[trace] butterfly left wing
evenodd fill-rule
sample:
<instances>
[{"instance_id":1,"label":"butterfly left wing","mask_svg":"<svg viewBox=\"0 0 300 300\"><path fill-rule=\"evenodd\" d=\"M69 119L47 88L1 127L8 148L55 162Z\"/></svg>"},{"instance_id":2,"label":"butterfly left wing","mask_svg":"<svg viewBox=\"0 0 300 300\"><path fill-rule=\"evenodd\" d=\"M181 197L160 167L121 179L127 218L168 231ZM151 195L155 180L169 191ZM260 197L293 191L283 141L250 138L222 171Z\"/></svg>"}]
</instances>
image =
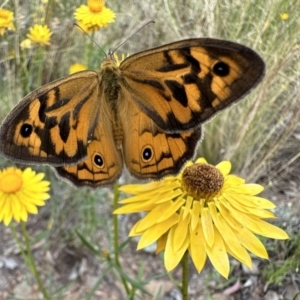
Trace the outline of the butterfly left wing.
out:
<instances>
[{"instance_id":1,"label":"butterfly left wing","mask_svg":"<svg viewBox=\"0 0 300 300\"><path fill-rule=\"evenodd\" d=\"M264 74L265 65L260 56L254 51L240 44L222 40L204 38L184 40L138 53L127 58L121 63L120 68L124 77L124 84L133 96L134 100L146 114L152 118L159 127L168 132L179 132L200 126L200 124L212 117L219 111L231 105L249 92L261 79Z\"/></svg>"},{"instance_id":2,"label":"butterfly left wing","mask_svg":"<svg viewBox=\"0 0 300 300\"><path fill-rule=\"evenodd\" d=\"M179 172L186 161L194 157L196 147L201 137L201 128L199 128L179 133L167 133L158 127L152 119L142 111L132 99L132 94L126 94L126 90L123 90L126 101L123 101L120 110L120 116L123 127L123 157L128 170L134 176L141 179L150 179L148 178L159 179L170 174L175 174Z\"/></svg>"},{"instance_id":3,"label":"butterfly left wing","mask_svg":"<svg viewBox=\"0 0 300 300\"><path fill-rule=\"evenodd\" d=\"M3 122L0 129L0 153L6 157L20 162L33 163L48 163L52 165L64 165L74 163L83 159L87 154L87 144L94 131L99 105L97 105L98 97L98 73L91 71L83 71L52 82L34 91L25 97L8 115Z\"/></svg>"}]
</instances>

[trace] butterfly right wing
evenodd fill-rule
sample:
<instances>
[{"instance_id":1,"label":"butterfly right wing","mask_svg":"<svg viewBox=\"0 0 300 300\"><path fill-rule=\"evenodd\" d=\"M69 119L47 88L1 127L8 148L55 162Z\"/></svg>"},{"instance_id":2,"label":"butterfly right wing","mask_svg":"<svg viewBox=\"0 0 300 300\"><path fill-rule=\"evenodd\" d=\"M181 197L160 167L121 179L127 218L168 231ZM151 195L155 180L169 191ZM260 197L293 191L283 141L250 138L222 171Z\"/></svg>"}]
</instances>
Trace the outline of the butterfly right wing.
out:
<instances>
[{"instance_id":1,"label":"butterfly right wing","mask_svg":"<svg viewBox=\"0 0 300 300\"><path fill-rule=\"evenodd\" d=\"M147 115L151 117L159 127L168 132L180 132L198 127L217 113L236 102L249 92L263 78L265 65L261 57L253 50L245 46L233 42L215 39L200 38L179 41L159 47L140 52L125 59L120 66L124 79L124 84L133 96L133 99Z\"/></svg>"},{"instance_id":2,"label":"butterfly right wing","mask_svg":"<svg viewBox=\"0 0 300 300\"><path fill-rule=\"evenodd\" d=\"M159 128L156 124L148 115L144 113L132 98L134 96L128 91L122 88L122 99L120 99L120 117L123 127L123 153L124 161L130 173L134 176L140 179L159 179L165 176L178 173L186 162L194 157L198 144L201 138L201 127L187 131L176 133L169 133Z\"/></svg>"},{"instance_id":3,"label":"butterfly right wing","mask_svg":"<svg viewBox=\"0 0 300 300\"><path fill-rule=\"evenodd\" d=\"M47 163L55 166L75 163L83 159L87 154L87 149L88 141L93 133L97 119L99 107L98 100L98 74L93 71L82 71L50 83L34 91L25 97L8 115L3 122L0 131L0 153L9 159L13 159L22 163Z\"/></svg>"}]
</instances>

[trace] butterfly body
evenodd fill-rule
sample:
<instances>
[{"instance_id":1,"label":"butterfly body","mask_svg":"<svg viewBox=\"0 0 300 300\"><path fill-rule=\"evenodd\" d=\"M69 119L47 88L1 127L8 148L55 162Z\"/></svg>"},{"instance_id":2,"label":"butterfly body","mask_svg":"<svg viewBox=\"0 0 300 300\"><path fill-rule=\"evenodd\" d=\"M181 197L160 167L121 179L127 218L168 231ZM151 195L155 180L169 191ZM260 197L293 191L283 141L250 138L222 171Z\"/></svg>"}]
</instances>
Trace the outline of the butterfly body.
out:
<instances>
[{"instance_id":1,"label":"butterfly body","mask_svg":"<svg viewBox=\"0 0 300 300\"><path fill-rule=\"evenodd\" d=\"M11 112L2 123L0 130L0 153L7 157L23 163L46 163L54 166L59 176L65 178L77 186L90 186L94 187L111 184L117 180L121 174L124 163L132 175L142 179L149 178L158 179L166 175L178 172L186 161L192 158L201 136L201 124L209 119L219 111L236 102L261 80L264 72L264 64L261 58L252 50L244 46L231 42L212 39L189 39L141 52L127 58L118 67L111 54L103 60L99 72L83 71L47 84L26 96Z\"/></svg>"}]
</instances>

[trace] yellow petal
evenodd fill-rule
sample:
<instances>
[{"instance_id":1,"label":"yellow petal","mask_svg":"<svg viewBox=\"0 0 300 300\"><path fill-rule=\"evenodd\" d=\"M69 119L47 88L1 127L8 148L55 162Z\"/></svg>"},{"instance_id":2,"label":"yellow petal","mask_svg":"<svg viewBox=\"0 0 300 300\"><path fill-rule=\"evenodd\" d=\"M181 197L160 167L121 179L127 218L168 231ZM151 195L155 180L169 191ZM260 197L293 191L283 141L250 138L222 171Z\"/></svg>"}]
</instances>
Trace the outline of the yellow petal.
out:
<instances>
[{"instance_id":1,"label":"yellow petal","mask_svg":"<svg viewBox=\"0 0 300 300\"><path fill-rule=\"evenodd\" d=\"M160 252L165 250L167 240L168 236L168 233L166 233L160 237L157 242L156 254L160 253Z\"/></svg>"},{"instance_id":2,"label":"yellow petal","mask_svg":"<svg viewBox=\"0 0 300 300\"><path fill-rule=\"evenodd\" d=\"M159 216L157 221L160 222L161 222L167 219L177 212L180 208L185 202L185 200L181 197L179 198L178 198L174 201L170 201L171 205L168 209Z\"/></svg>"},{"instance_id":3,"label":"yellow petal","mask_svg":"<svg viewBox=\"0 0 300 300\"><path fill-rule=\"evenodd\" d=\"M229 266L229 261L226 249L223 241L221 236L218 231L218 230L215 229L214 237L214 243L212 247L209 247L207 244L206 251L208 256L215 269L223 276L228 279L229 270L230 264Z\"/></svg>"},{"instance_id":4,"label":"yellow petal","mask_svg":"<svg viewBox=\"0 0 300 300\"><path fill-rule=\"evenodd\" d=\"M245 183L245 180L235 175L231 174L230 174L226 176L225 179L224 183L224 187L227 187L238 186Z\"/></svg>"},{"instance_id":5,"label":"yellow petal","mask_svg":"<svg viewBox=\"0 0 300 300\"><path fill-rule=\"evenodd\" d=\"M230 213L238 222L250 230L260 235L276 239L287 239L289 238L285 231L258 218L254 216L251 216L241 212L237 212L231 209Z\"/></svg>"},{"instance_id":6,"label":"yellow petal","mask_svg":"<svg viewBox=\"0 0 300 300\"><path fill-rule=\"evenodd\" d=\"M113 213L114 214L125 214L130 213L143 212L150 211L155 207L152 201L153 200L151 200L140 203L134 203L122 206L116 209Z\"/></svg>"},{"instance_id":7,"label":"yellow petal","mask_svg":"<svg viewBox=\"0 0 300 300\"><path fill-rule=\"evenodd\" d=\"M202 228L200 223L199 221L195 229L193 230L190 229L190 245L188 250L189 250L190 255L198 273L202 270L206 261L207 256L206 253L206 248L205 241Z\"/></svg>"},{"instance_id":8,"label":"yellow petal","mask_svg":"<svg viewBox=\"0 0 300 300\"><path fill-rule=\"evenodd\" d=\"M239 261L251 269L252 269L252 260L249 254L244 247L243 249L242 247L242 253L241 251L239 256L238 256L233 252L231 247L229 247L225 242L225 247L227 252L237 260Z\"/></svg>"},{"instance_id":9,"label":"yellow petal","mask_svg":"<svg viewBox=\"0 0 300 300\"><path fill-rule=\"evenodd\" d=\"M194 201L193 203L192 214L191 223L190 225L192 230L194 231L196 228L196 227L198 224L200 217L199 219L201 209L200 202L198 201Z\"/></svg>"},{"instance_id":10,"label":"yellow petal","mask_svg":"<svg viewBox=\"0 0 300 300\"><path fill-rule=\"evenodd\" d=\"M243 185L238 185L240 186L230 188L230 190L238 194L256 195L260 193L264 190L263 186L256 184L241 184Z\"/></svg>"},{"instance_id":11,"label":"yellow petal","mask_svg":"<svg viewBox=\"0 0 300 300\"><path fill-rule=\"evenodd\" d=\"M248 206L247 205L247 200L250 202L248 198L254 197L252 196L247 196L240 194L232 193L228 192L224 192L219 198L222 202L228 209L229 210L234 210L243 212L252 215L254 215L260 218L273 218L275 217L274 213L265 210L260 208L255 208ZM226 199L223 202L222 199ZM245 205L243 203L244 201Z\"/></svg>"},{"instance_id":12,"label":"yellow petal","mask_svg":"<svg viewBox=\"0 0 300 300\"><path fill-rule=\"evenodd\" d=\"M228 175L230 173L231 167L231 163L228 161L223 161L216 165L216 168L219 169L219 170L222 174L224 176Z\"/></svg>"},{"instance_id":13,"label":"yellow petal","mask_svg":"<svg viewBox=\"0 0 300 300\"><path fill-rule=\"evenodd\" d=\"M172 202L170 200L169 202L161 204L157 206L152 210L143 218L139 224L138 229L138 231L142 232L143 231L149 228L155 224L157 223L161 223L159 221L159 217L168 209L172 206ZM164 218L167 219L169 218Z\"/></svg>"},{"instance_id":14,"label":"yellow petal","mask_svg":"<svg viewBox=\"0 0 300 300\"><path fill-rule=\"evenodd\" d=\"M175 252L172 245L174 245L174 239L173 241L174 235L174 227L172 227L169 233L169 235L167 241L164 255L164 259L165 267L168 272L174 269L179 263L187 249L189 245L189 235L186 236L181 248L177 251Z\"/></svg>"},{"instance_id":15,"label":"yellow petal","mask_svg":"<svg viewBox=\"0 0 300 300\"><path fill-rule=\"evenodd\" d=\"M138 244L137 249L141 249L150 245L156 241L166 232L175 224L178 222L178 215L173 215L172 217L165 221L154 225L146 230L143 234Z\"/></svg>"},{"instance_id":16,"label":"yellow petal","mask_svg":"<svg viewBox=\"0 0 300 300\"><path fill-rule=\"evenodd\" d=\"M214 230L211 216L208 208L206 207L202 207L201 212L201 217L202 227L205 239L209 247L213 247L212 246L214 242Z\"/></svg>"},{"instance_id":17,"label":"yellow petal","mask_svg":"<svg viewBox=\"0 0 300 300\"><path fill-rule=\"evenodd\" d=\"M230 249L234 254L235 257L239 260L243 262L246 261L247 263L248 259L248 257L247 259L248 254L242 246L236 236L234 232L225 220L220 213L217 212L215 205L212 201L207 205L209 205L209 209L211 213L213 221L220 234L221 235L223 240Z\"/></svg>"},{"instance_id":18,"label":"yellow petal","mask_svg":"<svg viewBox=\"0 0 300 300\"><path fill-rule=\"evenodd\" d=\"M238 194L229 190L223 192L224 198L226 194L227 195L226 199L228 199L232 198L236 201L240 203L241 205L246 206L253 208L266 209L272 209L276 207L272 202L266 199L260 197L243 194Z\"/></svg>"},{"instance_id":19,"label":"yellow petal","mask_svg":"<svg viewBox=\"0 0 300 300\"><path fill-rule=\"evenodd\" d=\"M126 185L119 187L119 190L126 193L131 194L139 194L144 193L146 194L150 192L153 192L153 190L157 191L158 189L162 188L162 191L173 189L173 187L169 187L171 186L165 184L164 181L155 181L145 184L134 184Z\"/></svg>"},{"instance_id":20,"label":"yellow petal","mask_svg":"<svg viewBox=\"0 0 300 300\"><path fill-rule=\"evenodd\" d=\"M237 237L240 241L243 246L251 252L259 257L266 259L268 259L268 254L264 246L260 240L249 230L246 228L242 227L237 231L233 229Z\"/></svg>"},{"instance_id":21,"label":"yellow petal","mask_svg":"<svg viewBox=\"0 0 300 300\"><path fill-rule=\"evenodd\" d=\"M198 158L195 163L196 164L202 163L207 164L207 162L205 158L201 157L202 158Z\"/></svg>"},{"instance_id":22,"label":"yellow petal","mask_svg":"<svg viewBox=\"0 0 300 300\"><path fill-rule=\"evenodd\" d=\"M180 212L179 221L178 219L177 225L174 226L174 230L173 243L174 241L173 248L176 253L182 246L185 239L188 234L189 228L189 224L191 216L189 213L188 216L184 218L184 208L182 208Z\"/></svg>"}]
</instances>

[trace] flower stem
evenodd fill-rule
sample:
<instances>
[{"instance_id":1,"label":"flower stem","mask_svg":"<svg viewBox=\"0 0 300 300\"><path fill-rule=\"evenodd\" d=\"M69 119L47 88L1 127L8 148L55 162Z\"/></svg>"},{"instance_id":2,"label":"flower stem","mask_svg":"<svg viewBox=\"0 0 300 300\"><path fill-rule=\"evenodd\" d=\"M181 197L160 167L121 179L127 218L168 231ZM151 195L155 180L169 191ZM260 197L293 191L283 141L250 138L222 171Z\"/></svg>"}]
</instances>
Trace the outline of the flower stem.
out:
<instances>
[{"instance_id":1,"label":"flower stem","mask_svg":"<svg viewBox=\"0 0 300 300\"><path fill-rule=\"evenodd\" d=\"M21 227L24 239L25 239L26 250L27 254L24 253L24 251L21 251L22 255L25 255L26 259L24 259L30 269L38 284L39 289L42 293L45 299L50 300L50 297L47 292L43 284L39 274L36 267L32 253L30 245L30 243L28 235L24 222L21 222Z\"/></svg>"},{"instance_id":2,"label":"flower stem","mask_svg":"<svg viewBox=\"0 0 300 300\"><path fill-rule=\"evenodd\" d=\"M121 266L119 260L119 231L118 216L119 215L113 214L114 234L114 255L115 265L121 268ZM118 207L119 192L118 189L119 186L117 182L114 186L114 193L113 210L116 210ZM130 291L130 289L125 279L120 274L122 282L126 291L127 295L129 295Z\"/></svg>"},{"instance_id":3,"label":"flower stem","mask_svg":"<svg viewBox=\"0 0 300 300\"><path fill-rule=\"evenodd\" d=\"M188 275L189 271L188 264L188 252L186 251L183 257L181 262L182 266L182 284L181 288L182 298L184 300L188 300Z\"/></svg>"}]
</instances>

